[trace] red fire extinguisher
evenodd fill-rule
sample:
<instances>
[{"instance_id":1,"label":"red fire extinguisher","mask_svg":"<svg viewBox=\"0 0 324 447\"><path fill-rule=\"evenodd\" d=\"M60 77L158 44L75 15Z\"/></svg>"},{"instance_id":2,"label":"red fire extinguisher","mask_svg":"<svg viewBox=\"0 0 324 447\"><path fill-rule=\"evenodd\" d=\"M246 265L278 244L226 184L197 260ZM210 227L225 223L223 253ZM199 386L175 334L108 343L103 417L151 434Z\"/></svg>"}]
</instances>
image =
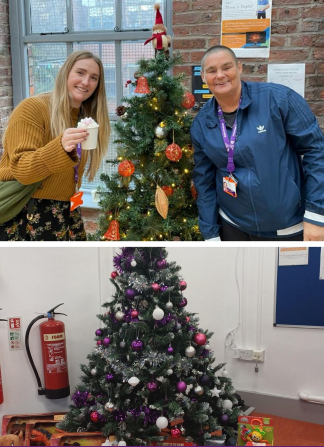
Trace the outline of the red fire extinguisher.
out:
<instances>
[{"instance_id":1,"label":"red fire extinguisher","mask_svg":"<svg viewBox=\"0 0 324 447\"><path fill-rule=\"evenodd\" d=\"M2 380L1 369L1 364L0 366L0 403L1 405L4 401L3 390ZM0 321L4 321L8 322L7 321L6 319L0 319ZM2 310L1 308L0 310Z\"/></svg>"},{"instance_id":2,"label":"red fire extinguisher","mask_svg":"<svg viewBox=\"0 0 324 447\"><path fill-rule=\"evenodd\" d=\"M56 399L68 397L70 394L70 390L68 374L65 327L63 322L55 320L55 315L67 315L62 313L55 313L55 309L65 303L61 303L47 312L47 314L41 315L32 320L27 329L25 338L25 342L27 354L32 367L35 374L38 385L38 395L44 395L49 399ZM40 333L42 352L45 388L42 387L41 381L30 352L29 343L29 336L31 328L35 322L43 318L47 318L47 321L40 324Z\"/></svg>"}]
</instances>

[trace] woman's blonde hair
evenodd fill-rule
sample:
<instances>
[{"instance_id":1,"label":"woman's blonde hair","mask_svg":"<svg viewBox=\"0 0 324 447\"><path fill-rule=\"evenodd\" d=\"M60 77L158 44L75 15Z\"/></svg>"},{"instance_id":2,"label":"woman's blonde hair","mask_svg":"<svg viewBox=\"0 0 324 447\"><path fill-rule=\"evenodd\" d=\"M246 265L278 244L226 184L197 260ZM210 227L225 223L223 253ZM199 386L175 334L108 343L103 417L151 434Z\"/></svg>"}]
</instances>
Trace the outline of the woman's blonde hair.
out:
<instances>
[{"instance_id":1,"label":"woman's blonde hair","mask_svg":"<svg viewBox=\"0 0 324 447\"><path fill-rule=\"evenodd\" d=\"M93 118L99 125L98 144L97 150L91 151L89 167L86 174L91 182L92 181L108 148L111 128L109 118L105 88L104 73L103 65L100 59L91 52L82 50L74 52L68 57L57 75L51 101L51 108L50 112L51 122L51 131L54 138L58 136L71 126L71 110L70 99L67 84L69 73L76 62L83 59L92 59L98 64L100 71L98 86L92 95L85 101L81 104L80 113L80 118L89 117Z\"/></svg>"}]
</instances>

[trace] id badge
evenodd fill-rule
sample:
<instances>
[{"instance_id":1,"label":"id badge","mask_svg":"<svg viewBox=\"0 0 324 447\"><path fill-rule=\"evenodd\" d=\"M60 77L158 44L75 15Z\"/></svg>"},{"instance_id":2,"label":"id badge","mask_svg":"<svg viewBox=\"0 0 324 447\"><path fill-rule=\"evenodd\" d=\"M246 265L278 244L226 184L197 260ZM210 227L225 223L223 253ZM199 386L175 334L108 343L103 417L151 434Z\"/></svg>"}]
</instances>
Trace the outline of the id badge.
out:
<instances>
[{"instance_id":1,"label":"id badge","mask_svg":"<svg viewBox=\"0 0 324 447\"><path fill-rule=\"evenodd\" d=\"M81 191L77 191L70 199L70 211L72 211L76 209L78 207L83 204L83 199L82 201L83 192Z\"/></svg>"},{"instance_id":2,"label":"id badge","mask_svg":"<svg viewBox=\"0 0 324 447\"><path fill-rule=\"evenodd\" d=\"M231 175L229 176L223 177L223 191L231 196L236 198L237 196L237 185L238 183L236 179Z\"/></svg>"}]
</instances>

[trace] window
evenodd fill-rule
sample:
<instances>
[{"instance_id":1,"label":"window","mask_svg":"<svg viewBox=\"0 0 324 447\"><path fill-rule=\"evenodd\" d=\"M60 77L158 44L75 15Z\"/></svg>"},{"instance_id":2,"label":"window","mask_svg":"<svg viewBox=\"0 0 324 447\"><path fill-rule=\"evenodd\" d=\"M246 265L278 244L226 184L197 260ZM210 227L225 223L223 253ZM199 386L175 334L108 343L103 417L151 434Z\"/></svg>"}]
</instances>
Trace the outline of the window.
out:
<instances>
[{"instance_id":1,"label":"window","mask_svg":"<svg viewBox=\"0 0 324 447\"><path fill-rule=\"evenodd\" d=\"M108 158L115 159L116 151L113 142L116 137L113 124L117 117L115 113L116 107L121 104L121 97L134 94L133 87L125 87L127 79L134 80L134 73L137 69L136 62L143 57L151 58L154 54L151 44L142 45L152 34L152 27L155 22L154 0L50 0L9 0L13 70L14 106L26 97L52 90L57 73L68 55L73 51L86 48L101 58L105 72L105 81L109 112L112 124L112 132ZM100 182L100 173L105 172L110 173L113 168L103 160L101 169L91 183L84 178L82 188L88 195L87 206L95 206L91 199L91 192ZM171 30L171 0L159 0L164 24Z\"/></svg>"}]
</instances>

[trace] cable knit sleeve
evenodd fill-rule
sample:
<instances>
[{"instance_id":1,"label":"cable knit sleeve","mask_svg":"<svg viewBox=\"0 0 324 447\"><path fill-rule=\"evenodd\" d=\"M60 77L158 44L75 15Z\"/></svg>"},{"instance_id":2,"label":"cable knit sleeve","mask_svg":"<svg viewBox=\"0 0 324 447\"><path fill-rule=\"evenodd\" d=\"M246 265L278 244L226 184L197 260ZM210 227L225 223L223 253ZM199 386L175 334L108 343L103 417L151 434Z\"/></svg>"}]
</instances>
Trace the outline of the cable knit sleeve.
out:
<instances>
[{"instance_id":1,"label":"cable knit sleeve","mask_svg":"<svg viewBox=\"0 0 324 447\"><path fill-rule=\"evenodd\" d=\"M28 98L20 103L14 111L9 121L4 140L4 146L9 162L9 167L14 178L24 184L28 184L42 180L53 174L72 168L78 163L78 158L76 152L69 154L64 151L61 142L61 135L53 139L49 138L50 133L50 129L48 104L39 98Z\"/></svg>"}]
</instances>

